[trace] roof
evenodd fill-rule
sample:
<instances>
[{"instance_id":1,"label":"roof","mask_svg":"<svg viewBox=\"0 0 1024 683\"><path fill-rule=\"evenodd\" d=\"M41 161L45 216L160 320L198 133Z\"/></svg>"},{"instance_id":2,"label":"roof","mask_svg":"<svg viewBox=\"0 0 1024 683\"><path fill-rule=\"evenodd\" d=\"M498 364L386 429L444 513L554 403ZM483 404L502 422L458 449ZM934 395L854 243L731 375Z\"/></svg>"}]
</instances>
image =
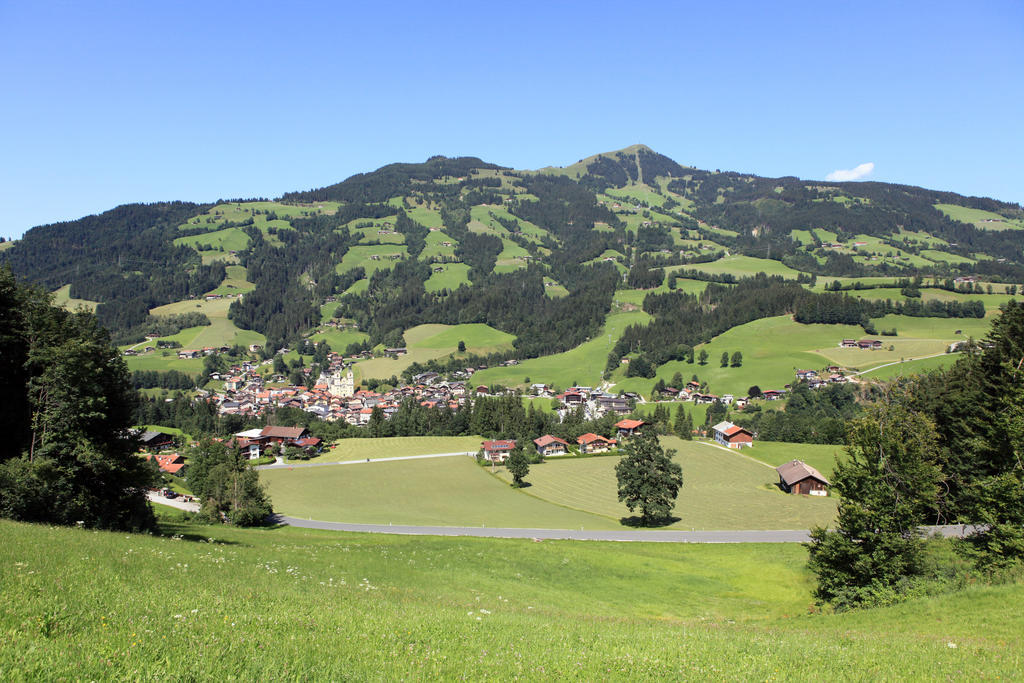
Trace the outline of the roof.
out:
<instances>
[{"instance_id":1,"label":"roof","mask_svg":"<svg viewBox=\"0 0 1024 683\"><path fill-rule=\"evenodd\" d=\"M151 430L147 430L141 434L139 438L142 442L146 443L162 436L169 438L172 436L160 431Z\"/></svg>"},{"instance_id":2,"label":"roof","mask_svg":"<svg viewBox=\"0 0 1024 683\"><path fill-rule=\"evenodd\" d=\"M580 444L588 444L597 441L603 441L610 444L613 444L617 441L592 433L586 433L577 438L577 442Z\"/></svg>"},{"instance_id":3,"label":"roof","mask_svg":"<svg viewBox=\"0 0 1024 683\"><path fill-rule=\"evenodd\" d=\"M516 447L516 443L514 440L491 440L487 441L484 441L482 445L485 450L510 450Z\"/></svg>"},{"instance_id":4,"label":"roof","mask_svg":"<svg viewBox=\"0 0 1024 683\"><path fill-rule=\"evenodd\" d=\"M554 443L560 443L568 447L569 443L557 437L550 435L545 435L533 441L537 447L544 447Z\"/></svg>"},{"instance_id":5,"label":"roof","mask_svg":"<svg viewBox=\"0 0 1024 683\"><path fill-rule=\"evenodd\" d=\"M235 434L235 436L245 439L255 439L263 436L263 429L250 429Z\"/></svg>"},{"instance_id":6,"label":"roof","mask_svg":"<svg viewBox=\"0 0 1024 683\"><path fill-rule=\"evenodd\" d=\"M814 478L822 482L827 485L831 483L818 471L813 467L799 460L793 460L777 467L776 470L785 484L789 486L808 478Z\"/></svg>"},{"instance_id":7,"label":"roof","mask_svg":"<svg viewBox=\"0 0 1024 683\"><path fill-rule=\"evenodd\" d=\"M305 427L285 427L268 425L261 430L261 436L278 438L293 439L301 438L306 431Z\"/></svg>"},{"instance_id":8,"label":"roof","mask_svg":"<svg viewBox=\"0 0 1024 683\"><path fill-rule=\"evenodd\" d=\"M616 428L623 429L635 429L645 424L644 420L624 419L614 425Z\"/></svg>"}]
</instances>

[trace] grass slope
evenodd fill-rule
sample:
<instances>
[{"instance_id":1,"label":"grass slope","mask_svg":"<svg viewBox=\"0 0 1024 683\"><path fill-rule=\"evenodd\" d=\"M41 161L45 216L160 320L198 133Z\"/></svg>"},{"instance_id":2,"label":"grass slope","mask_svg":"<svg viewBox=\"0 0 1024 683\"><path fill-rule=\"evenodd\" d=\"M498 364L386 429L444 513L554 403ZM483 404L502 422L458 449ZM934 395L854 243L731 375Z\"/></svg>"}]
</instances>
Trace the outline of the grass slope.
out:
<instances>
[{"instance_id":1,"label":"grass slope","mask_svg":"<svg viewBox=\"0 0 1024 683\"><path fill-rule=\"evenodd\" d=\"M529 528L573 528L608 529L617 526L613 522L524 495L493 476L469 457L446 457L433 459L357 464L333 467L262 471L261 476L274 502L275 510L297 517L346 522L454 526L511 526Z\"/></svg>"},{"instance_id":2,"label":"grass slope","mask_svg":"<svg viewBox=\"0 0 1024 683\"><path fill-rule=\"evenodd\" d=\"M475 436L455 437L427 436L410 437L370 438L352 438L338 440L326 453L312 460L319 462L337 462L422 455L443 453L476 452L480 447L483 438Z\"/></svg>"},{"instance_id":3,"label":"grass slope","mask_svg":"<svg viewBox=\"0 0 1024 683\"><path fill-rule=\"evenodd\" d=\"M308 679L312 680L489 679L664 680L872 679L1016 679L1024 666L1024 586L973 587L960 593L915 600L890 608L835 615L808 615L811 582L805 569L806 551L795 545L703 545L586 543L344 534L297 529L245 530L164 522L164 531L176 538L44 527L0 521L0 625L7 645L0 649L0 670L6 680L223 680Z\"/></svg>"},{"instance_id":4,"label":"grass slope","mask_svg":"<svg viewBox=\"0 0 1024 683\"><path fill-rule=\"evenodd\" d=\"M543 382L564 388L576 382L593 386L600 382L608 354L615 342L629 325L648 322L649 316L640 310L622 313L615 313L608 316L600 334L595 338L565 352L524 361L517 366L492 368L474 374L472 380L473 384L515 386L528 384L524 379L528 377L534 382Z\"/></svg>"},{"instance_id":5,"label":"grass slope","mask_svg":"<svg viewBox=\"0 0 1024 683\"><path fill-rule=\"evenodd\" d=\"M800 529L829 524L835 513L837 499L794 496L782 492L773 485L779 480L773 468L737 452L717 447L706 442L684 441L675 437L662 437L663 446L677 450L676 462L682 465L684 481L674 512L679 521L665 528L674 529ZM604 517L613 523L632 514L617 500L617 486L614 468L620 458L613 457L550 460L542 465L532 467L527 479L531 486L525 489L525 493L543 500Z\"/></svg>"},{"instance_id":6,"label":"grass slope","mask_svg":"<svg viewBox=\"0 0 1024 683\"><path fill-rule=\"evenodd\" d=\"M361 378L389 378L394 375L400 375L404 369L414 362L423 362L457 352L457 347L460 340L465 342L468 353L486 354L491 352L510 348L514 337L481 323L471 323L451 326L439 324L430 324L417 326L406 331L404 336L408 353L395 359L384 357L358 362L356 366Z\"/></svg>"},{"instance_id":7,"label":"grass slope","mask_svg":"<svg viewBox=\"0 0 1024 683\"><path fill-rule=\"evenodd\" d=\"M70 310L76 310L80 305L93 313L100 302L81 299L75 299L70 297L70 284L61 287L53 292L53 301L54 305L63 307ZM11 241L3 244L13 244Z\"/></svg>"}]
</instances>

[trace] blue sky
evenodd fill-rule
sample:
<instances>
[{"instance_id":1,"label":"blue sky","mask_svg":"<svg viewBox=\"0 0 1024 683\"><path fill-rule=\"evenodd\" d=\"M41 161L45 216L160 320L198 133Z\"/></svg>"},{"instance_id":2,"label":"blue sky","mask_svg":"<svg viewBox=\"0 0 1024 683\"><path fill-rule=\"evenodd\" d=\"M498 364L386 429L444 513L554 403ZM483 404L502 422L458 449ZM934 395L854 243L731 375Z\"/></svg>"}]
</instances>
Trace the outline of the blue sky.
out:
<instances>
[{"instance_id":1,"label":"blue sky","mask_svg":"<svg viewBox=\"0 0 1024 683\"><path fill-rule=\"evenodd\" d=\"M0 236L16 237L34 225L96 213L129 202L267 196L322 186L394 161L420 161L432 155L472 155L517 169L570 164L585 156L642 142L686 165L819 180L838 170L871 169L865 177L1024 202L1024 8L1020 2L796 3L665 2L373 3L64 2L0 2Z\"/></svg>"}]
</instances>

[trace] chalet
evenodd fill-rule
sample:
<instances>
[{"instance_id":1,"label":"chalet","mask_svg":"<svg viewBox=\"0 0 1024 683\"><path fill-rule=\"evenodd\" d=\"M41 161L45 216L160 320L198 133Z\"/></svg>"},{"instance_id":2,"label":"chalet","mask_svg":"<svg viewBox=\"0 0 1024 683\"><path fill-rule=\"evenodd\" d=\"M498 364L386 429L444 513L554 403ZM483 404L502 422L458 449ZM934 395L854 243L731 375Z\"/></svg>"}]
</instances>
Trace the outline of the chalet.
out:
<instances>
[{"instance_id":1,"label":"chalet","mask_svg":"<svg viewBox=\"0 0 1024 683\"><path fill-rule=\"evenodd\" d=\"M251 344L248 348L251 353L256 353L262 350L262 346L258 344Z\"/></svg>"},{"instance_id":2,"label":"chalet","mask_svg":"<svg viewBox=\"0 0 1024 683\"><path fill-rule=\"evenodd\" d=\"M200 353L198 350L182 350L178 352L178 359L190 359L197 358Z\"/></svg>"},{"instance_id":3,"label":"chalet","mask_svg":"<svg viewBox=\"0 0 1024 683\"><path fill-rule=\"evenodd\" d=\"M489 440L482 443L483 458L493 463L495 462L500 463L505 461L516 446L516 440Z\"/></svg>"},{"instance_id":4,"label":"chalet","mask_svg":"<svg viewBox=\"0 0 1024 683\"><path fill-rule=\"evenodd\" d=\"M169 434L156 430L146 430L139 437L140 444L146 448L158 448L169 445L173 442L173 436Z\"/></svg>"},{"instance_id":5,"label":"chalet","mask_svg":"<svg viewBox=\"0 0 1024 683\"><path fill-rule=\"evenodd\" d=\"M785 392L777 390L767 390L762 392L762 398L765 400L779 400L783 398Z\"/></svg>"},{"instance_id":6,"label":"chalet","mask_svg":"<svg viewBox=\"0 0 1024 683\"><path fill-rule=\"evenodd\" d=\"M814 370L797 370L795 373L796 378L799 380L807 380L817 377L817 372Z\"/></svg>"},{"instance_id":7,"label":"chalet","mask_svg":"<svg viewBox=\"0 0 1024 683\"><path fill-rule=\"evenodd\" d=\"M285 427L268 425L261 430L260 437L271 443L286 443L290 444L309 436L308 430L303 427Z\"/></svg>"},{"instance_id":8,"label":"chalet","mask_svg":"<svg viewBox=\"0 0 1024 683\"><path fill-rule=\"evenodd\" d=\"M404 348L389 348L385 349L385 353L389 355L393 355L397 356L402 355L407 355L407 349L403 347Z\"/></svg>"},{"instance_id":9,"label":"chalet","mask_svg":"<svg viewBox=\"0 0 1024 683\"><path fill-rule=\"evenodd\" d=\"M709 404L714 403L718 401L718 396L713 394L702 394L695 391L692 395L692 399L695 403L702 404Z\"/></svg>"},{"instance_id":10,"label":"chalet","mask_svg":"<svg viewBox=\"0 0 1024 683\"><path fill-rule=\"evenodd\" d=\"M581 392L572 390L567 390L561 397L564 405L569 406L578 406L585 403L585 397Z\"/></svg>"},{"instance_id":11,"label":"chalet","mask_svg":"<svg viewBox=\"0 0 1024 683\"><path fill-rule=\"evenodd\" d=\"M719 444L732 448L752 447L753 443L753 434L749 431L730 422L725 421L715 425L712 429L714 438Z\"/></svg>"},{"instance_id":12,"label":"chalet","mask_svg":"<svg viewBox=\"0 0 1024 683\"><path fill-rule=\"evenodd\" d=\"M861 340L857 342L858 348L863 349L881 349L883 345L881 341L877 340Z\"/></svg>"},{"instance_id":13,"label":"chalet","mask_svg":"<svg viewBox=\"0 0 1024 683\"><path fill-rule=\"evenodd\" d=\"M799 460L792 460L776 468L780 478L780 487L788 493L821 496L828 496L827 487L831 484L816 469Z\"/></svg>"},{"instance_id":14,"label":"chalet","mask_svg":"<svg viewBox=\"0 0 1024 683\"><path fill-rule=\"evenodd\" d=\"M568 442L556 437L549 435L545 435L533 441L539 454L544 457L555 455L562 455L566 453L569 446Z\"/></svg>"},{"instance_id":15,"label":"chalet","mask_svg":"<svg viewBox=\"0 0 1024 683\"><path fill-rule=\"evenodd\" d=\"M184 470L186 466L184 458L179 454L175 453L152 456L147 454L146 460L155 459L160 470L167 473L178 476L184 475Z\"/></svg>"},{"instance_id":16,"label":"chalet","mask_svg":"<svg viewBox=\"0 0 1024 683\"><path fill-rule=\"evenodd\" d=\"M853 339L844 339L840 344L841 347L846 348L856 348L858 345L857 341Z\"/></svg>"},{"instance_id":17,"label":"chalet","mask_svg":"<svg viewBox=\"0 0 1024 683\"><path fill-rule=\"evenodd\" d=\"M633 436L638 433L643 425L646 424L643 420L624 419L614 425L618 432L620 438L624 438Z\"/></svg>"},{"instance_id":18,"label":"chalet","mask_svg":"<svg viewBox=\"0 0 1024 683\"><path fill-rule=\"evenodd\" d=\"M631 411L630 406L627 400L621 397L603 396L596 401L599 412L603 414L613 412L619 415L626 415Z\"/></svg>"},{"instance_id":19,"label":"chalet","mask_svg":"<svg viewBox=\"0 0 1024 683\"><path fill-rule=\"evenodd\" d=\"M616 440L607 438L593 433L589 433L579 436L577 440L581 454L589 454L602 453L606 452L616 445Z\"/></svg>"}]
</instances>

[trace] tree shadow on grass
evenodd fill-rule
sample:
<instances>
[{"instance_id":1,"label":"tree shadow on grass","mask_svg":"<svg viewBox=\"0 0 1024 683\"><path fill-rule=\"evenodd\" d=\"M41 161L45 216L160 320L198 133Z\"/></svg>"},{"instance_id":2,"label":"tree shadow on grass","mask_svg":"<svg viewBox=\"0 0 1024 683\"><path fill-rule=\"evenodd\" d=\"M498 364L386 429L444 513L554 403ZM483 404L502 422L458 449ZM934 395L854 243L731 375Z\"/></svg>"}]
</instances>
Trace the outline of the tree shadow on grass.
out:
<instances>
[{"instance_id":1,"label":"tree shadow on grass","mask_svg":"<svg viewBox=\"0 0 1024 683\"><path fill-rule=\"evenodd\" d=\"M661 528L682 520L681 518L669 515L664 517L646 519L640 516L631 516L620 518L619 522L625 526L636 528Z\"/></svg>"}]
</instances>

